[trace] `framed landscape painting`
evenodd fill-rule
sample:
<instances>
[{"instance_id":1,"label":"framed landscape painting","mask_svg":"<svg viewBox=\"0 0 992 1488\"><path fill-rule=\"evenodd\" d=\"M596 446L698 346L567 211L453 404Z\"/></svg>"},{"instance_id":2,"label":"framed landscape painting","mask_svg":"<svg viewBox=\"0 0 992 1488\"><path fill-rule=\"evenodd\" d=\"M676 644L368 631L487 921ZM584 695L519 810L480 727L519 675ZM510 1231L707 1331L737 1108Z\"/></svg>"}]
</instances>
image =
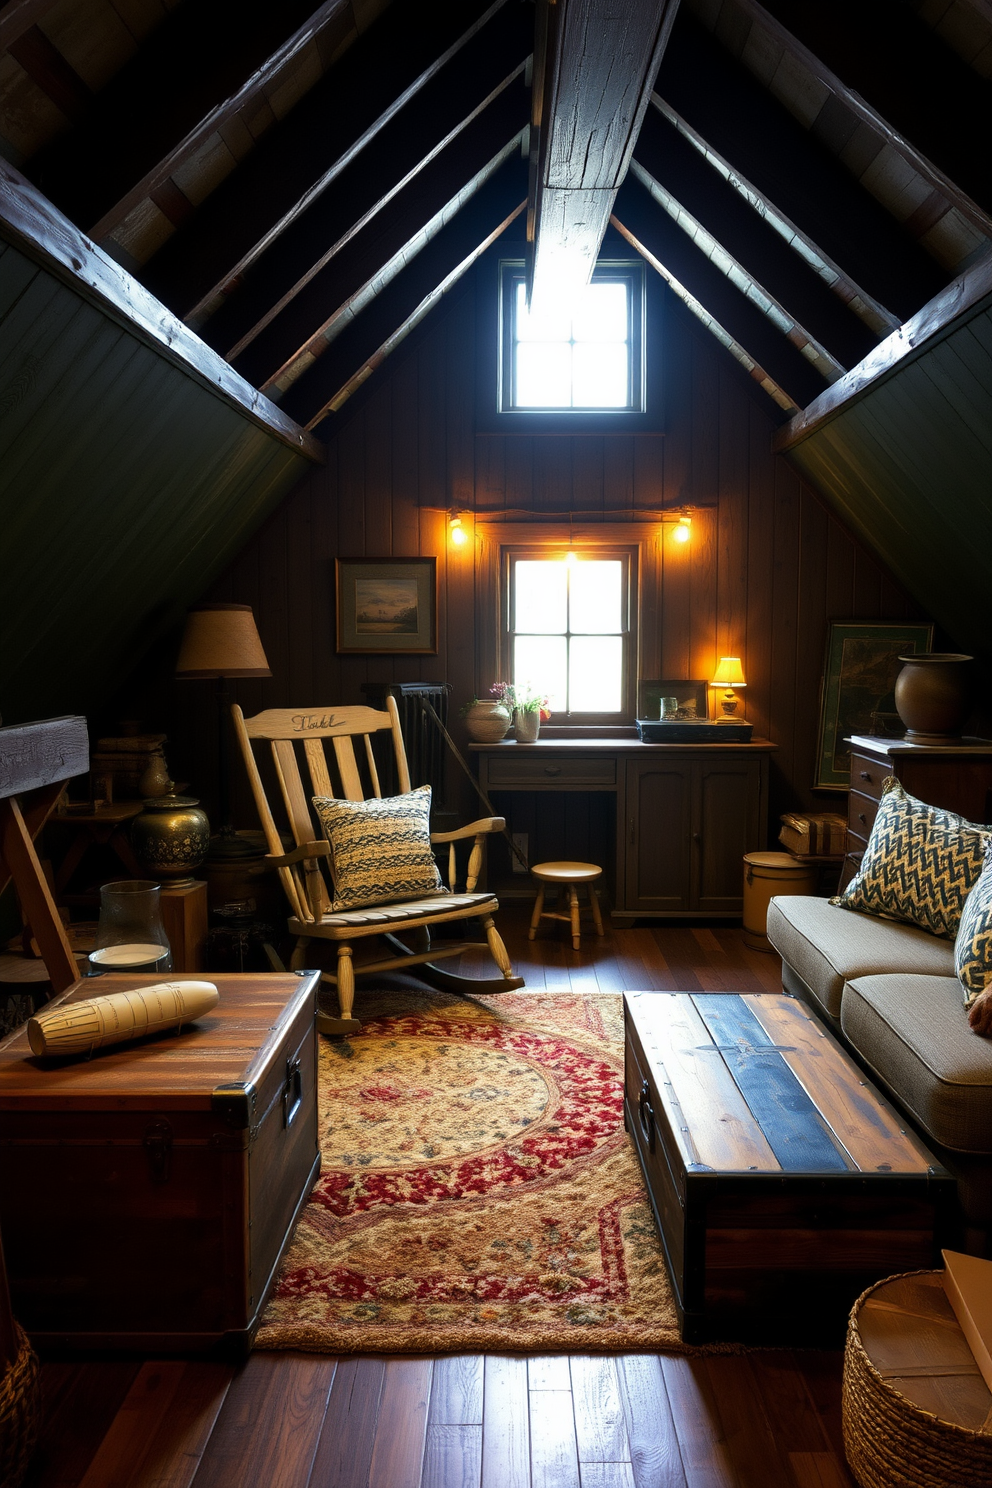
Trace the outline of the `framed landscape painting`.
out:
<instances>
[{"instance_id":1,"label":"framed landscape painting","mask_svg":"<svg viewBox=\"0 0 992 1488\"><path fill-rule=\"evenodd\" d=\"M847 790L850 783L850 752L845 740L852 734L868 735L879 732L878 715L895 713L894 686L901 667L900 656L932 650L933 625L928 622L834 622L829 625L822 687L818 754L814 787Z\"/></svg>"},{"instance_id":2,"label":"framed landscape painting","mask_svg":"<svg viewBox=\"0 0 992 1488\"><path fill-rule=\"evenodd\" d=\"M337 559L335 564L336 584L336 648L338 653L433 654L437 652L436 557L415 558Z\"/></svg>"}]
</instances>

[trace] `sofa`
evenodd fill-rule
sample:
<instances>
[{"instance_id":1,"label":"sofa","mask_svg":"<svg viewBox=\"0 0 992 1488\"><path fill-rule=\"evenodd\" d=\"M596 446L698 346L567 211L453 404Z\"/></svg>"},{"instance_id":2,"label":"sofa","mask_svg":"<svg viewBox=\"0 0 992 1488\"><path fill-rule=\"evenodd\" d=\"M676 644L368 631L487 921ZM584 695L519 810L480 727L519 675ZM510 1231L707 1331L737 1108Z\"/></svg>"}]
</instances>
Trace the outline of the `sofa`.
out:
<instances>
[{"instance_id":1,"label":"sofa","mask_svg":"<svg viewBox=\"0 0 992 1488\"><path fill-rule=\"evenodd\" d=\"M955 973L954 940L907 923L859 912L813 896L773 897L767 916L767 937L781 957L784 989L806 1001L900 1110L947 1169L957 1177L962 1229L958 1244L972 1254L992 1256L992 1039L977 1036L969 1027L961 983Z\"/></svg>"}]
</instances>

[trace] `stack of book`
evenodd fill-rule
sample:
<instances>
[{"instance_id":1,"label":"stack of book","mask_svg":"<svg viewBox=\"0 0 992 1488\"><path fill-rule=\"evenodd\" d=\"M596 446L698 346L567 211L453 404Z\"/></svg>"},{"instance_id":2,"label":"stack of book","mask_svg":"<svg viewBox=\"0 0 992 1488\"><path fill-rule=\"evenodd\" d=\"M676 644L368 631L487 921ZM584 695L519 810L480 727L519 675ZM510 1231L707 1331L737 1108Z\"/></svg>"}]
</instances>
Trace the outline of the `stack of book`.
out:
<instances>
[{"instance_id":1,"label":"stack of book","mask_svg":"<svg viewBox=\"0 0 992 1488\"><path fill-rule=\"evenodd\" d=\"M782 824L779 836L780 843L794 856L842 857L846 850L847 822L845 817L833 814L808 814L786 813L780 819Z\"/></svg>"},{"instance_id":2,"label":"stack of book","mask_svg":"<svg viewBox=\"0 0 992 1488\"><path fill-rule=\"evenodd\" d=\"M161 751L167 737L163 734L143 734L131 736L100 738L90 758L91 778L110 779L112 783L112 799L116 801L135 800L140 798L139 782L149 764L150 758L156 751Z\"/></svg>"}]
</instances>

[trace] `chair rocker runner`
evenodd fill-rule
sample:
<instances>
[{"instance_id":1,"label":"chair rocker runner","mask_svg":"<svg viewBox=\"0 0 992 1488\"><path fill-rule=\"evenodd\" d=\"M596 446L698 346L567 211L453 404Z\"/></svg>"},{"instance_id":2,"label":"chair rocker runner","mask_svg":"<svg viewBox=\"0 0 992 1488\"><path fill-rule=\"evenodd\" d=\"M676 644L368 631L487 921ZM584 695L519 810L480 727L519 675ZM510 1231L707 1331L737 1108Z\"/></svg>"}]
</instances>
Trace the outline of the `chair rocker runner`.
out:
<instances>
[{"instance_id":1,"label":"chair rocker runner","mask_svg":"<svg viewBox=\"0 0 992 1488\"><path fill-rule=\"evenodd\" d=\"M491 994L523 987L523 978L514 975L503 941L491 918L499 905L494 894L476 891L485 835L503 829L502 817L480 819L452 832L430 833L431 845L447 843L449 892L434 892L397 902L333 912L328 873L333 873L331 845L316 833L309 803L313 796L358 802L383 796L372 745L373 734L390 731L400 795L412 790L396 702L390 695L385 712L361 705L330 709L270 709L246 720L239 706L232 706L233 718L269 850L266 861L277 869L290 906L289 930L296 938L290 969L304 969L310 939L327 940L337 944L336 973L322 972L322 979L337 986L340 1016L318 1013L318 1031L333 1035L356 1032L362 1024L352 1016L355 976L395 970L412 971L435 988L450 992ZM268 741L295 848L286 853L252 746ZM436 961L487 947L502 975L486 979L461 976L435 965ZM431 943L431 925L478 917L487 940ZM355 965L352 959L356 941L382 936L394 954ZM456 841L472 838L464 892L456 892ZM412 931L412 948L398 937ZM341 788L335 793L332 783L335 774ZM363 787L363 771L371 788Z\"/></svg>"}]
</instances>

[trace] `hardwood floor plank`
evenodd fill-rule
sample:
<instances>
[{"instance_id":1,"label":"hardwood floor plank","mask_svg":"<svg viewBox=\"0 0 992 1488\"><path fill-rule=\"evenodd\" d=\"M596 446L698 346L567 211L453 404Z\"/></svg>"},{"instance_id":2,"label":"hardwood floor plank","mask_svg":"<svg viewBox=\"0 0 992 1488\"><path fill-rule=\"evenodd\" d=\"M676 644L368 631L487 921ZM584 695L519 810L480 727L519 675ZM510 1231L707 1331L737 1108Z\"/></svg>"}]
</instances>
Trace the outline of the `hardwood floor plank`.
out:
<instances>
[{"instance_id":1,"label":"hardwood floor plank","mask_svg":"<svg viewBox=\"0 0 992 1488\"><path fill-rule=\"evenodd\" d=\"M386 1362L377 1423L368 1476L368 1488L420 1488L424 1464L427 1416L434 1360L429 1358L389 1357Z\"/></svg>"},{"instance_id":2,"label":"hardwood floor plank","mask_svg":"<svg viewBox=\"0 0 992 1488\"><path fill-rule=\"evenodd\" d=\"M329 1356L257 1351L234 1378L193 1481L194 1488L261 1488L300 1488L308 1482L329 1399L337 1361Z\"/></svg>"},{"instance_id":3,"label":"hardwood floor plank","mask_svg":"<svg viewBox=\"0 0 992 1488\"><path fill-rule=\"evenodd\" d=\"M832 1452L820 1453L788 1453L788 1460L795 1480L796 1488L855 1488L854 1481L844 1466L840 1465Z\"/></svg>"},{"instance_id":4,"label":"hardwood floor plank","mask_svg":"<svg viewBox=\"0 0 992 1488\"><path fill-rule=\"evenodd\" d=\"M428 1425L481 1425L483 1420L484 1382L484 1357L480 1355L452 1355L436 1359L434 1366L428 1420Z\"/></svg>"},{"instance_id":5,"label":"hardwood floor plank","mask_svg":"<svg viewBox=\"0 0 992 1488\"><path fill-rule=\"evenodd\" d=\"M571 1378L568 1355L558 1355L538 1356L534 1355L527 1360L528 1390L533 1391L550 1390L571 1391Z\"/></svg>"},{"instance_id":6,"label":"hardwood floor plank","mask_svg":"<svg viewBox=\"0 0 992 1488\"><path fill-rule=\"evenodd\" d=\"M530 1488L530 1460L528 1360L521 1356L490 1356L484 1361L484 1404L482 1450L482 1488Z\"/></svg>"},{"instance_id":7,"label":"hardwood floor plank","mask_svg":"<svg viewBox=\"0 0 992 1488\"><path fill-rule=\"evenodd\" d=\"M366 1488L374 1443L385 1368L384 1355L346 1357L340 1360L334 1378L311 1474L309 1488Z\"/></svg>"},{"instance_id":8,"label":"hardwood floor plank","mask_svg":"<svg viewBox=\"0 0 992 1488\"><path fill-rule=\"evenodd\" d=\"M793 1488L791 1469L767 1417L749 1357L745 1356L714 1356L705 1361L723 1428L723 1436L741 1488Z\"/></svg>"},{"instance_id":9,"label":"hardwood floor plank","mask_svg":"<svg viewBox=\"0 0 992 1488\"><path fill-rule=\"evenodd\" d=\"M630 1461L630 1449L617 1375L617 1360L609 1356L577 1356L569 1360L578 1455L584 1478L586 1463L620 1463Z\"/></svg>"},{"instance_id":10,"label":"hardwood floor plank","mask_svg":"<svg viewBox=\"0 0 992 1488\"><path fill-rule=\"evenodd\" d=\"M438 1424L428 1424L421 1484L421 1488L480 1488L482 1471L482 1428L480 1424Z\"/></svg>"},{"instance_id":11,"label":"hardwood floor plank","mask_svg":"<svg viewBox=\"0 0 992 1488\"><path fill-rule=\"evenodd\" d=\"M790 1455L820 1457L825 1453L837 1459L837 1453L824 1421L811 1398L802 1366L811 1357L808 1352L799 1353L791 1350L762 1350L754 1353L749 1360L767 1419L781 1449ZM842 1355L834 1353L836 1377L840 1378ZM837 1469L845 1473L842 1452Z\"/></svg>"},{"instance_id":12,"label":"hardwood floor plank","mask_svg":"<svg viewBox=\"0 0 992 1488\"><path fill-rule=\"evenodd\" d=\"M845 1461L841 1422L841 1404L843 1355L838 1351L801 1351L796 1354L802 1373L802 1380L836 1458L841 1462Z\"/></svg>"},{"instance_id":13,"label":"hardwood floor plank","mask_svg":"<svg viewBox=\"0 0 992 1488\"><path fill-rule=\"evenodd\" d=\"M626 1423L635 1488L686 1488L686 1479L670 1404L659 1357L650 1355L627 1355L618 1359L618 1376Z\"/></svg>"},{"instance_id":14,"label":"hardwood floor plank","mask_svg":"<svg viewBox=\"0 0 992 1488\"><path fill-rule=\"evenodd\" d=\"M532 1488L581 1488L571 1390L541 1389L530 1393L531 1471Z\"/></svg>"},{"instance_id":15,"label":"hardwood floor plank","mask_svg":"<svg viewBox=\"0 0 992 1488\"><path fill-rule=\"evenodd\" d=\"M78 1488L188 1488L192 1482L235 1373L234 1365L187 1361L153 1361L143 1365Z\"/></svg>"},{"instance_id":16,"label":"hardwood floor plank","mask_svg":"<svg viewBox=\"0 0 992 1488\"><path fill-rule=\"evenodd\" d=\"M675 1425L679 1449L688 1488L741 1488L727 1445L722 1422L704 1360L681 1357L662 1356L660 1362Z\"/></svg>"},{"instance_id":17,"label":"hardwood floor plank","mask_svg":"<svg viewBox=\"0 0 992 1488\"><path fill-rule=\"evenodd\" d=\"M134 1361L99 1361L73 1366L71 1376L61 1376L61 1387L54 1395L51 1412L43 1417L39 1441L32 1463L29 1479L30 1488L77 1488L139 1372L140 1364ZM45 1364L43 1374L51 1367Z\"/></svg>"},{"instance_id":18,"label":"hardwood floor plank","mask_svg":"<svg viewBox=\"0 0 992 1488\"><path fill-rule=\"evenodd\" d=\"M581 1488L636 1488L631 1462L623 1462L584 1462L580 1463Z\"/></svg>"}]
</instances>

